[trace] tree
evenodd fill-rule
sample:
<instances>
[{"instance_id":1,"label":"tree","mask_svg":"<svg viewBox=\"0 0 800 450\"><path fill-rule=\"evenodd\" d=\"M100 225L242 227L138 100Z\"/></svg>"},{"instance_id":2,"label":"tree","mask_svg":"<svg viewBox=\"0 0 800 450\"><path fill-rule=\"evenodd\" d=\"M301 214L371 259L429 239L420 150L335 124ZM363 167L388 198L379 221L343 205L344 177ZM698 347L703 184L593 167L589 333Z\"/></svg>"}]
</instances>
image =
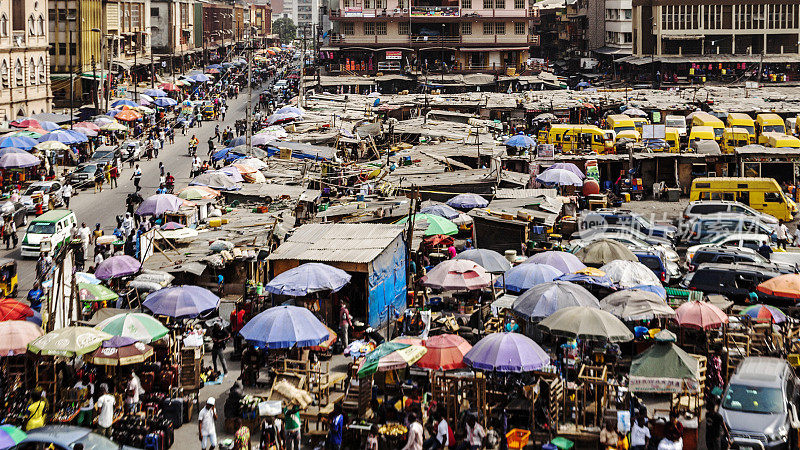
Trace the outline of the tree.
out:
<instances>
[{"instance_id":1,"label":"tree","mask_svg":"<svg viewBox=\"0 0 800 450\"><path fill-rule=\"evenodd\" d=\"M296 27L291 18L284 17L275 20L272 24L272 32L278 34L282 43L287 44L291 42L295 39L296 35Z\"/></svg>"}]
</instances>

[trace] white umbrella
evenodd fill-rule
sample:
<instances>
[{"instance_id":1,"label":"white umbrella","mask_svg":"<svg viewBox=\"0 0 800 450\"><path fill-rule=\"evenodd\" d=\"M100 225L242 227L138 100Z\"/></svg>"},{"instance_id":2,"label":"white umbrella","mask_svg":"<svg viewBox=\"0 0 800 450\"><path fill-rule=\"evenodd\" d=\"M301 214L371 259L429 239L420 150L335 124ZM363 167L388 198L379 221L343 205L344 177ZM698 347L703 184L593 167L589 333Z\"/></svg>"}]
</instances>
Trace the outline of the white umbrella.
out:
<instances>
[{"instance_id":1,"label":"white umbrella","mask_svg":"<svg viewBox=\"0 0 800 450\"><path fill-rule=\"evenodd\" d=\"M607 263L600 268L614 283L623 288L630 288L634 286L647 285L661 286L661 282L654 272L646 266L639 262L618 260Z\"/></svg>"},{"instance_id":2,"label":"white umbrella","mask_svg":"<svg viewBox=\"0 0 800 450\"><path fill-rule=\"evenodd\" d=\"M548 184L557 184L562 186L566 185L579 186L583 186L583 181L576 175L570 171L565 169L548 169L541 173L536 179L537 181Z\"/></svg>"}]
</instances>

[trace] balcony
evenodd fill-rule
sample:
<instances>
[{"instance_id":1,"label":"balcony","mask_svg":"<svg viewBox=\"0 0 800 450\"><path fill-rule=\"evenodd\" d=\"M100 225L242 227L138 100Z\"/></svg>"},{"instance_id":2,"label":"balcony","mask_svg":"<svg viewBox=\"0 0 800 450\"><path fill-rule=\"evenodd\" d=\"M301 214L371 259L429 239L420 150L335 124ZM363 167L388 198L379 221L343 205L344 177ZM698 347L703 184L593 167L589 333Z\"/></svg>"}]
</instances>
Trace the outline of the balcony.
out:
<instances>
[{"instance_id":1,"label":"balcony","mask_svg":"<svg viewBox=\"0 0 800 450\"><path fill-rule=\"evenodd\" d=\"M411 6L411 17L460 17L460 8L456 6L455 7L447 6L432 6L428 7L420 6Z\"/></svg>"},{"instance_id":2,"label":"balcony","mask_svg":"<svg viewBox=\"0 0 800 450\"><path fill-rule=\"evenodd\" d=\"M354 18L384 18L388 19L395 18L408 18L409 13L408 9L364 9L360 7L351 7L343 10L330 10L330 16L331 20Z\"/></svg>"},{"instance_id":3,"label":"balcony","mask_svg":"<svg viewBox=\"0 0 800 450\"><path fill-rule=\"evenodd\" d=\"M527 10L523 9L461 9L461 16L467 18L490 18L525 19L529 16Z\"/></svg>"},{"instance_id":4,"label":"balcony","mask_svg":"<svg viewBox=\"0 0 800 450\"><path fill-rule=\"evenodd\" d=\"M425 44L433 44L448 45L457 44L461 43L461 36L439 36L417 35L410 35L410 43Z\"/></svg>"}]
</instances>

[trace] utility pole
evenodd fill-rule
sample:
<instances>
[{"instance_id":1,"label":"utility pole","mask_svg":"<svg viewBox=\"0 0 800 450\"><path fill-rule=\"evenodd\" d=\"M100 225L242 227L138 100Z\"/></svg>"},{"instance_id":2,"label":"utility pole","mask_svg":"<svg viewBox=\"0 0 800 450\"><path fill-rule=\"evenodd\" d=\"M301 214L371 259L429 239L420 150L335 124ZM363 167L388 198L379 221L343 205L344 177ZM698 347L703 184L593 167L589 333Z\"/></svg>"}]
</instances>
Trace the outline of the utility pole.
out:
<instances>
[{"instance_id":1,"label":"utility pole","mask_svg":"<svg viewBox=\"0 0 800 450\"><path fill-rule=\"evenodd\" d=\"M760 55L760 60L759 64L758 77L757 79L760 87L761 82L762 78L763 68L764 51L763 49Z\"/></svg>"},{"instance_id":2,"label":"utility pole","mask_svg":"<svg viewBox=\"0 0 800 450\"><path fill-rule=\"evenodd\" d=\"M96 110L100 109L99 108L98 93L98 81L96 75L96 64L95 57L93 54L91 57L92 74L93 86L92 92L93 102Z\"/></svg>"},{"instance_id":3,"label":"utility pole","mask_svg":"<svg viewBox=\"0 0 800 450\"><path fill-rule=\"evenodd\" d=\"M112 56L113 55L111 45L107 42L106 46L107 46L106 50L108 54L107 56L108 66L108 70L106 75L104 95L105 99L104 110L108 111L110 99L111 78ZM105 35L104 38L105 41Z\"/></svg>"},{"instance_id":4,"label":"utility pole","mask_svg":"<svg viewBox=\"0 0 800 450\"><path fill-rule=\"evenodd\" d=\"M252 146L251 142L252 138L252 65L252 32L253 28L251 25L248 29L248 37L246 41L247 60L248 68L247 75L248 97L246 112L246 133L245 131L247 154L248 156L252 155Z\"/></svg>"},{"instance_id":5,"label":"utility pole","mask_svg":"<svg viewBox=\"0 0 800 450\"><path fill-rule=\"evenodd\" d=\"M300 74L299 90L298 101L298 106L302 107L304 104L304 80L306 57L306 41L307 31L308 24L304 24L303 28L302 45L302 52Z\"/></svg>"},{"instance_id":6,"label":"utility pole","mask_svg":"<svg viewBox=\"0 0 800 450\"><path fill-rule=\"evenodd\" d=\"M150 60L151 78L151 89L153 89L154 88L155 76L154 55L152 47L152 43L151 45L150 52Z\"/></svg>"},{"instance_id":7,"label":"utility pole","mask_svg":"<svg viewBox=\"0 0 800 450\"><path fill-rule=\"evenodd\" d=\"M69 57L70 85L70 129L74 128L73 127L73 120L74 98L74 80L73 51L72 46L75 45L77 51L77 43L74 42L73 36L72 23L76 23L75 24L77 28L76 16L72 15L67 18L68 19L67 24L70 28L69 30L70 42L68 47Z\"/></svg>"},{"instance_id":8,"label":"utility pole","mask_svg":"<svg viewBox=\"0 0 800 450\"><path fill-rule=\"evenodd\" d=\"M137 85L138 85L137 81L135 77L135 73L136 67L138 63L138 48L134 48L134 65L131 71L131 79L133 84L134 96L134 101L138 103L138 96Z\"/></svg>"}]
</instances>

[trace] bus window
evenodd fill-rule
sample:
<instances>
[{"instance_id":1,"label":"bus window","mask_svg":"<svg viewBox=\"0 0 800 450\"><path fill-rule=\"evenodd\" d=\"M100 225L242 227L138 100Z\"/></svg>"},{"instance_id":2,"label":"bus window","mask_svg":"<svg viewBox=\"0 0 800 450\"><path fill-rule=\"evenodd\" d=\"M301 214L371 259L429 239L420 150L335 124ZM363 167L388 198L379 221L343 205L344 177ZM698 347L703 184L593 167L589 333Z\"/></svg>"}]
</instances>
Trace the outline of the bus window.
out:
<instances>
[{"instance_id":1,"label":"bus window","mask_svg":"<svg viewBox=\"0 0 800 450\"><path fill-rule=\"evenodd\" d=\"M749 198L749 194L751 194L747 191L743 191L738 193L736 200L737 201L743 204L748 205L750 204Z\"/></svg>"},{"instance_id":2,"label":"bus window","mask_svg":"<svg viewBox=\"0 0 800 450\"><path fill-rule=\"evenodd\" d=\"M764 202L769 202L782 203L783 199L780 193L776 192L765 192L764 195Z\"/></svg>"},{"instance_id":3,"label":"bus window","mask_svg":"<svg viewBox=\"0 0 800 450\"><path fill-rule=\"evenodd\" d=\"M734 193L726 192L727 193L723 193L722 198L726 201L734 201Z\"/></svg>"}]
</instances>

